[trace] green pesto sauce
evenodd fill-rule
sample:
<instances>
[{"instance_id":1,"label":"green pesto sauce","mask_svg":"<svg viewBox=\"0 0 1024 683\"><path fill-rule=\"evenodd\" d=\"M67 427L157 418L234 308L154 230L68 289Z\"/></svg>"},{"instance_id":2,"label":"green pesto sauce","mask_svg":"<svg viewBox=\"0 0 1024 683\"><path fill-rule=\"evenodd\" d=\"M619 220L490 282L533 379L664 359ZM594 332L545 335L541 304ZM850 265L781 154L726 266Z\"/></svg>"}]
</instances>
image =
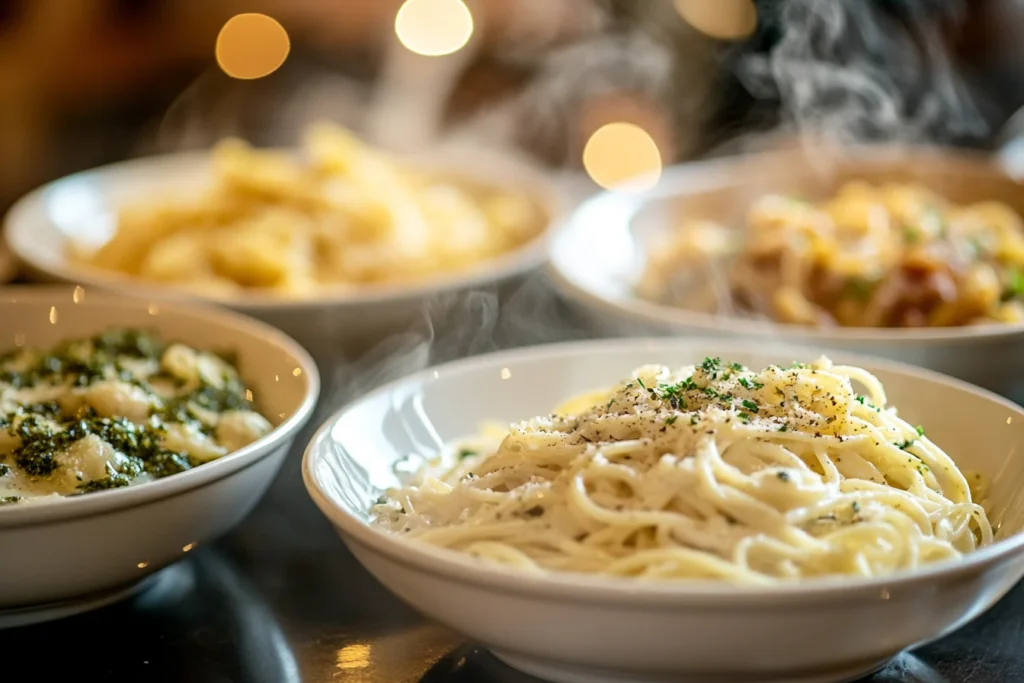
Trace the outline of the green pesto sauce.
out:
<instances>
[{"instance_id":1,"label":"green pesto sauce","mask_svg":"<svg viewBox=\"0 0 1024 683\"><path fill-rule=\"evenodd\" d=\"M160 478L188 470L202 463L186 453L168 450L160 445L166 425L177 423L188 424L207 434L210 430L193 411L192 405L216 413L232 410L252 410L253 406L235 369L233 353L216 353L229 367L222 377L223 389L201 381L185 393L183 384L162 370L140 379L123 367L125 359L159 361L169 344L156 335L142 330L114 329L89 339L64 342L39 355L25 368L25 350L19 349L0 356L0 381L16 389L63 384L73 388L87 387L99 381L116 380L135 385L154 395L150 382L158 380L171 383L179 392L171 398L162 400L160 406L152 410L148 424L139 425L121 417L100 417L88 406L71 416L63 414L56 400L19 406L16 412L0 416L0 428L20 438L21 443L9 457L17 467L33 477L48 477L60 467L55 457L86 436L95 435L127 457L117 470L108 464L108 477L81 483L77 490L84 492L123 487L142 474ZM18 502L19 496L0 497L0 503ZM0 477L10 472L10 465L0 462Z\"/></svg>"}]
</instances>

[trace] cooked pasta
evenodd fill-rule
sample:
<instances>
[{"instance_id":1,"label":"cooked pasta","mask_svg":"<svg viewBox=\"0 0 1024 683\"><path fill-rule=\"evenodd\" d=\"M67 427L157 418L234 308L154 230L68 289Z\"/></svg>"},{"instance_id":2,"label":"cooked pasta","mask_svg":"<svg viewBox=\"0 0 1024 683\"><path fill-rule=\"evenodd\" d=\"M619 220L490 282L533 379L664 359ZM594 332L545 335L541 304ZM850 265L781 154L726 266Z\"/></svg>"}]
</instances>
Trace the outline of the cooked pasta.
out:
<instances>
[{"instance_id":1,"label":"cooked pasta","mask_svg":"<svg viewBox=\"0 0 1024 683\"><path fill-rule=\"evenodd\" d=\"M212 184L197 196L145 201L122 208L113 238L96 250L72 244L72 256L81 263L208 295L229 297L247 292L286 297L313 297L324 292L418 280L471 268L511 250L534 238L543 226L540 210L528 196L415 172L382 153L372 149L341 128L321 123L307 130L303 159L280 151L258 150L237 139L222 140L212 152Z\"/></svg>"},{"instance_id":2,"label":"cooked pasta","mask_svg":"<svg viewBox=\"0 0 1024 683\"><path fill-rule=\"evenodd\" d=\"M864 369L834 365L825 357L810 365L770 366L758 372L710 358L700 364L675 371L659 366L643 366L619 386L566 403L552 415L513 424L503 435L447 453L403 488L389 490L371 510L377 525L416 540L536 574L560 570L646 579L716 579L742 584L768 584L830 575L875 576L959 557L992 542L992 528L967 479L948 455L888 406L882 385Z\"/></svg>"},{"instance_id":3,"label":"cooked pasta","mask_svg":"<svg viewBox=\"0 0 1024 683\"><path fill-rule=\"evenodd\" d=\"M959 206L918 185L871 186L860 181L844 185L833 198L814 204L776 195L764 196L751 207L741 232L705 221L687 223L654 250L637 289L642 297L690 309L727 314L763 316L784 323L818 326L891 327L944 327L983 323L1024 321L1024 223L1019 215L1003 204L988 202Z\"/></svg>"},{"instance_id":4,"label":"cooked pasta","mask_svg":"<svg viewBox=\"0 0 1024 683\"><path fill-rule=\"evenodd\" d=\"M248 445L271 430L270 422L254 409L252 392L243 385L231 361L180 343L168 343L158 336L135 330L113 329L91 338L69 340L50 349L17 348L0 357L0 505L48 501L64 496L134 485L175 474L210 462Z\"/></svg>"}]
</instances>

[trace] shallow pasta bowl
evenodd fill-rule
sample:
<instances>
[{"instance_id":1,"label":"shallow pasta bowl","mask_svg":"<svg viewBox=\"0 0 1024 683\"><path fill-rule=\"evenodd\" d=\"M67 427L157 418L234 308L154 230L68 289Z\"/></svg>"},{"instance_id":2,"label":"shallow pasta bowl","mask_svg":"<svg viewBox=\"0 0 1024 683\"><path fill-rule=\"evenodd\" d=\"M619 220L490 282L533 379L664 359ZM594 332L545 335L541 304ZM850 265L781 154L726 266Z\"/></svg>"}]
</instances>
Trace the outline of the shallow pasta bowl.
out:
<instances>
[{"instance_id":1,"label":"shallow pasta bowl","mask_svg":"<svg viewBox=\"0 0 1024 683\"><path fill-rule=\"evenodd\" d=\"M240 374L252 390L257 406L274 427L270 433L244 448L190 470L145 484L46 502L0 506L0 627L54 618L104 604L138 587L148 576L236 526L256 504L277 473L295 437L312 412L320 388L316 365L297 343L268 326L226 311L126 299L82 288L46 287L0 289L1 350L21 345L46 347L64 340L87 337L114 327L144 328L197 348L236 350Z\"/></svg>"},{"instance_id":2,"label":"shallow pasta bowl","mask_svg":"<svg viewBox=\"0 0 1024 683\"><path fill-rule=\"evenodd\" d=\"M710 220L726 226L741 226L750 204L769 192L812 199L827 198L846 181L861 180L871 183L919 183L956 202L999 201L1024 216L1024 200L1019 163L980 154L938 149L867 146L838 150L829 148L784 150L681 165L666 170L655 188L630 192L605 192L581 204L551 239L550 269L557 288L593 318L593 323L609 334L696 334L766 338L877 355L943 372L1006 395L1024 391L1017 379L1024 370L1024 323L936 328L815 328L690 311L646 300L635 291L657 239L687 220Z\"/></svg>"},{"instance_id":3,"label":"shallow pasta bowl","mask_svg":"<svg viewBox=\"0 0 1024 683\"><path fill-rule=\"evenodd\" d=\"M960 560L877 579L821 579L770 587L738 587L713 581L646 582L566 573L527 574L483 564L457 552L437 548L382 530L371 523L368 511L383 489L398 485L396 465L436 454L443 445L476 433L484 420L513 421L546 414L566 397L612 385L649 362L681 367L715 355L754 367L816 359L821 352L748 343L640 338L544 346L478 357L430 369L378 389L342 409L322 426L306 450L303 475L312 497L362 564L395 594L421 612L493 650L496 655L517 669L558 682L833 683L865 675L902 651L945 634L982 613L1024 576L1024 503L1019 494L1024 464L1024 411L1005 400L951 378L896 363L839 355L833 360L866 368L881 380L903 419L924 425L934 441L965 469L979 471L992 479L990 519L1000 525L999 541Z\"/></svg>"},{"instance_id":4,"label":"shallow pasta bowl","mask_svg":"<svg viewBox=\"0 0 1024 683\"><path fill-rule=\"evenodd\" d=\"M71 243L97 248L110 239L116 225L117 212L123 206L152 200L159 202L183 193L185 197L206 186L212 177L209 152L189 152L145 157L78 173L47 184L21 199L8 213L5 223L5 242L30 276L44 281L69 283L171 301L201 300L223 305L270 323L297 339L318 358L328 358L340 351L356 353L420 321L427 303L472 289L506 285L539 268L546 256L547 229L565 213L565 199L546 177L527 164L503 154L453 148L408 157L408 165L427 174L470 186L518 191L536 207L538 235L513 250L465 270L407 283L370 285L354 289L326 289L316 296L299 299L255 293L227 297L190 293L174 287L79 263L68 256Z\"/></svg>"}]
</instances>

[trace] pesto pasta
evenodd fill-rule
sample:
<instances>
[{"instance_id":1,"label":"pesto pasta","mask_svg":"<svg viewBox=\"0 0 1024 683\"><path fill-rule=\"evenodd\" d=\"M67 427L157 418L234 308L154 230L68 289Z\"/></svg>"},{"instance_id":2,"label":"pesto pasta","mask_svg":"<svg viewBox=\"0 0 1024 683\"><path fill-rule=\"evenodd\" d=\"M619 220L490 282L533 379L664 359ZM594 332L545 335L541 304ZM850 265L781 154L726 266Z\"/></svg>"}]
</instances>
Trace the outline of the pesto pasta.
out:
<instances>
[{"instance_id":1,"label":"pesto pasta","mask_svg":"<svg viewBox=\"0 0 1024 683\"><path fill-rule=\"evenodd\" d=\"M248 445L270 431L270 422L254 409L252 392L244 385L230 357L203 351L139 330L114 329L90 338L66 341L49 349L16 348L0 357L0 503L20 503L134 485L180 473L219 458Z\"/></svg>"}]
</instances>

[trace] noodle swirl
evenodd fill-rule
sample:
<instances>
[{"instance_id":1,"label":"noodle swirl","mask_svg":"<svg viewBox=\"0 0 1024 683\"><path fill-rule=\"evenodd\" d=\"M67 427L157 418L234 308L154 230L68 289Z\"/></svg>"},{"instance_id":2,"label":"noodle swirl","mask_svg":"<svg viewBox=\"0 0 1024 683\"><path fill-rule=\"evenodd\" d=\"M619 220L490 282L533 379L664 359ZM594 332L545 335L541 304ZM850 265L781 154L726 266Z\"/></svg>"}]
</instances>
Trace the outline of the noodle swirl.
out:
<instances>
[{"instance_id":1,"label":"noodle swirl","mask_svg":"<svg viewBox=\"0 0 1024 683\"><path fill-rule=\"evenodd\" d=\"M859 368L834 365L825 357L810 365L770 366L758 372L712 358L677 371L646 365L613 389L570 401L552 415L516 423L484 449L446 453L408 486L388 491L373 508L375 523L412 538L531 573L574 571L656 580L703 578L753 585L828 575L876 576L960 556L992 542L992 529L983 507L974 501L967 480L949 456L886 405L885 391L875 376Z\"/></svg>"}]
</instances>

